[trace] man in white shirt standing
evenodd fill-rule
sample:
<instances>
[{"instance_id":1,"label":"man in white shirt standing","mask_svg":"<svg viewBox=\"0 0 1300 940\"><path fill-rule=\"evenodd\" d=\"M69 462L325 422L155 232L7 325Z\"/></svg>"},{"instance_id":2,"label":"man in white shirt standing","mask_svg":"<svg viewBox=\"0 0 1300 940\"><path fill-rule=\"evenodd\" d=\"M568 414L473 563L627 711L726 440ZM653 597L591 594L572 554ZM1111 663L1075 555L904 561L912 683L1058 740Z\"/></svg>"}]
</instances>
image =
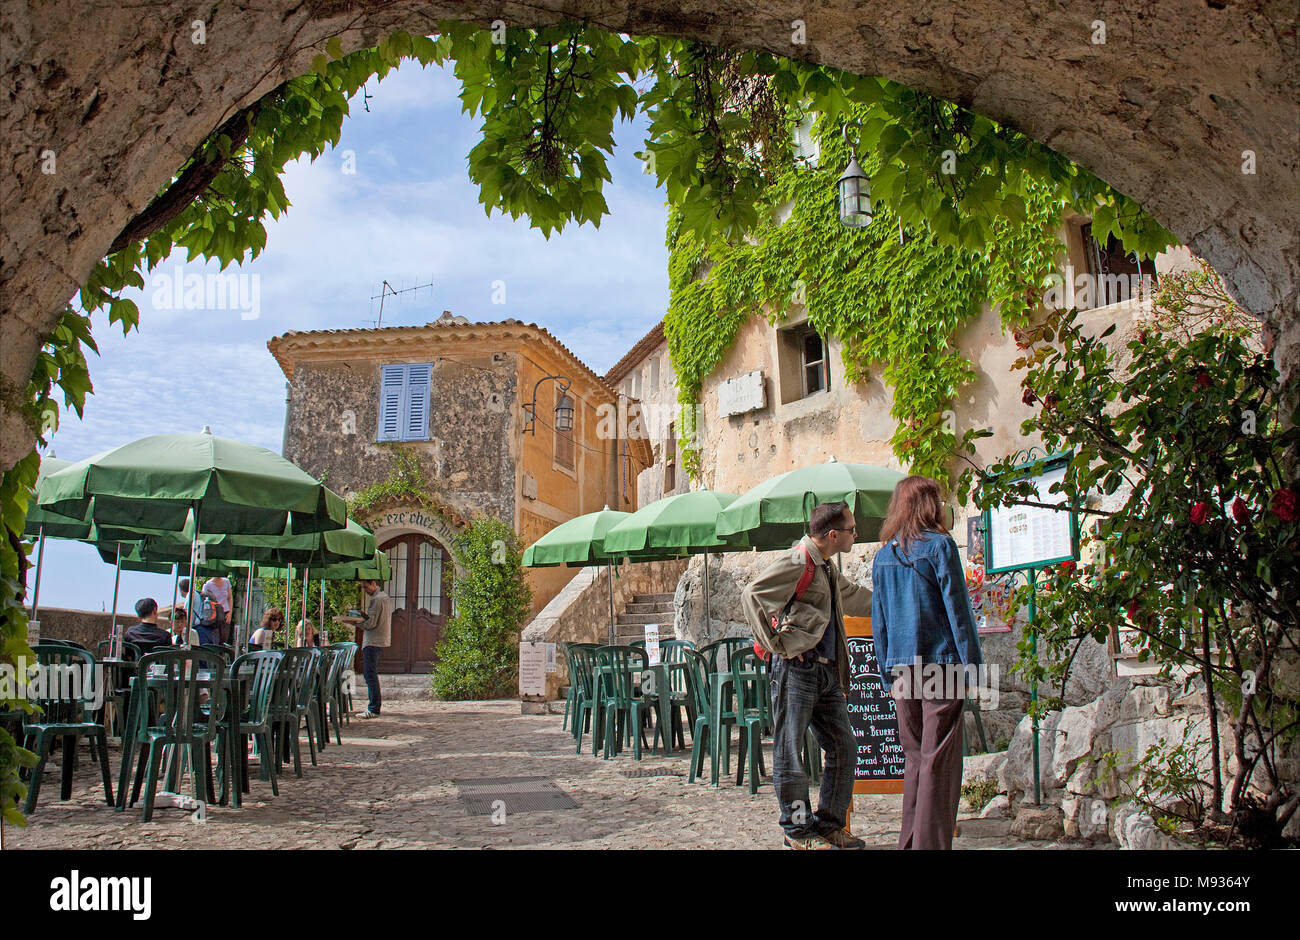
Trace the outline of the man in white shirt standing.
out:
<instances>
[{"instance_id":1,"label":"man in white shirt standing","mask_svg":"<svg viewBox=\"0 0 1300 940\"><path fill-rule=\"evenodd\" d=\"M209 630L211 639L204 642L219 643L226 642L230 634L232 607L232 589L229 579L218 576L207 579L201 593L211 601L212 610L216 621Z\"/></svg>"}]
</instances>

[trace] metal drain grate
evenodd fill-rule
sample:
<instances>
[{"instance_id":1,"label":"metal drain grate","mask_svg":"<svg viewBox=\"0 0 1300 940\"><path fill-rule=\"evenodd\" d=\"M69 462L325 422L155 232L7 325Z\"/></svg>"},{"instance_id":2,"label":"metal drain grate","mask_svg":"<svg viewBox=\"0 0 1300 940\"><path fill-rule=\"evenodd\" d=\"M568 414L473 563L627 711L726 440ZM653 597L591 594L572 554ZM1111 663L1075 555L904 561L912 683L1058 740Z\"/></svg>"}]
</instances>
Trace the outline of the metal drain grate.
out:
<instances>
[{"instance_id":1,"label":"metal drain grate","mask_svg":"<svg viewBox=\"0 0 1300 940\"><path fill-rule=\"evenodd\" d=\"M679 777L684 776L683 772L667 767L650 767L646 768L637 768L625 771L621 771L621 775L627 778L632 779L654 777Z\"/></svg>"},{"instance_id":2,"label":"metal drain grate","mask_svg":"<svg viewBox=\"0 0 1300 940\"><path fill-rule=\"evenodd\" d=\"M556 784L552 778L542 777L519 777L515 778L481 778L454 781L459 791L460 799L465 803L470 815L490 815L499 810L509 813L567 810L579 808L579 804Z\"/></svg>"}]
</instances>

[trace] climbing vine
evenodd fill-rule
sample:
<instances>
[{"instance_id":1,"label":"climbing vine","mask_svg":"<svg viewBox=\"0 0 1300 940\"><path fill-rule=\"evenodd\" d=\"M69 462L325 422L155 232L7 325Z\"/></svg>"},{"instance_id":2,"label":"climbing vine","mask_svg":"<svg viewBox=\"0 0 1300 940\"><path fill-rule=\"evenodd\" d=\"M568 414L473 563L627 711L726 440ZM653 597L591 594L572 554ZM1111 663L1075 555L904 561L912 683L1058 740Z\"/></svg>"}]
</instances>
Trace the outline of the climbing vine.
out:
<instances>
[{"instance_id":1,"label":"climbing vine","mask_svg":"<svg viewBox=\"0 0 1300 940\"><path fill-rule=\"evenodd\" d=\"M449 519L456 518L456 512L433 494L434 488L430 482L417 453L399 445L391 445L386 445L393 455L388 477L381 481L351 494L348 500L349 515L355 517L367 517L381 507L397 503L415 505L438 513Z\"/></svg>"},{"instance_id":2,"label":"climbing vine","mask_svg":"<svg viewBox=\"0 0 1300 940\"><path fill-rule=\"evenodd\" d=\"M899 154L916 163L925 163L914 139L934 138L931 117L936 106L958 123L960 108L886 85L884 90L923 103L924 118L909 117L881 132L878 103L852 103L842 115L874 140L891 140L858 157L878 199L873 223L862 229L847 229L838 222L836 180L850 157L837 121L821 114L812 130L820 144L820 166L791 161L765 193L766 221L741 242L704 241L672 212L668 228L671 297L665 327L682 406L696 405L704 380L720 362L747 318L761 311L775 324L798 305L819 334L839 338L848 382L869 380L876 368L893 391L894 453L914 471L950 483L950 462L957 451L974 452L973 430L958 437L949 411L958 392L975 378L974 368L957 349L953 337L962 326L979 316L985 301L997 308L1004 328L1023 324L1035 309L1061 248L1058 235L1064 212L1089 197L1128 212L1122 235L1149 252L1169 242L1116 194L1100 194L1089 181L1044 163L1031 173L995 175L1021 153L1038 160L1033 143L1006 137L1007 154L985 154L958 179L941 171L913 173L908 192L898 192ZM682 463L698 477L701 454L687 443ZM955 169L968 152L948 151ZM794 110L791 125L805 115Z\"/></svg>"}]
</instances>

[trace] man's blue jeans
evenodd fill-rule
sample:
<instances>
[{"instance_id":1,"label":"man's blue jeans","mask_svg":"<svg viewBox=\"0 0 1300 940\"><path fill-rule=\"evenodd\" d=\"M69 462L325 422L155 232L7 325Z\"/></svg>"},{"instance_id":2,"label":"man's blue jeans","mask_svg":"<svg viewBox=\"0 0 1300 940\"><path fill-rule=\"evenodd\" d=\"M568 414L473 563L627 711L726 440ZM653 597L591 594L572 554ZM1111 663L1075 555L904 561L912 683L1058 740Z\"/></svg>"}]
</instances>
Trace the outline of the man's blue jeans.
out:
<instances>
[{"instance_id":1,"label":"man's blue jeans","mask_svg":"<svg viewBox=\"0 0 1300 940\"><path fill-rule=\"evenodd\" d=\"M851 800L855 759L854 741L845 699L834 664L792 661L774 655L771 669L773 708L773 781L781 812L780 824L788 837L804 837L844 828ZM809 726L825 755L817 812L811 812L808 786L809 776L800 759L800 752Z\"/></svg>"},{"instance_id":2,"label":"man's blue jeans","mask_svg":"<svg viewBox=\"0 0 1300 940\"><path fill-rule=\"evenodd\" d=\"M382 700L378 672L379 663L382 647L369 646L362 649L363 671L369 694L368 711L374 714L380 714Z\"/></svg>"}]
</instances>

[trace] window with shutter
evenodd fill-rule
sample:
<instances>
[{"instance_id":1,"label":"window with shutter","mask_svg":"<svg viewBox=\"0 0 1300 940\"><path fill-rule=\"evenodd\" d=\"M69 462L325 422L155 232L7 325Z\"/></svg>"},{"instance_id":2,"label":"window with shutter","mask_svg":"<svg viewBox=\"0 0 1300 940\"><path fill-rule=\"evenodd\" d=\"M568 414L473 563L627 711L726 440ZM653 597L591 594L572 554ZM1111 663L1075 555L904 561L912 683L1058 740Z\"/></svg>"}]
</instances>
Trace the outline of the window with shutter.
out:
<instances>
[{"instance_id":1,"label":"window with shutter","mask_svg":"<svg viewBox=\"0 0 1300 940\"><path fill-rule=\"evenodd\" d=\"M396 364L383 366L381 372L378 441L407 441L428 440L431 375L431 363L419 364Z\"/></svg>"},{"instance_id":2,"label":"window with shutter","mask_svg":"<svg viewBox=\"0 0 1300 940\"><path fill-rule=\"evenodd\" d=\"M402 365L387 365L382 367L381 390L379 412L379 426L377 440L382 441L395 441L401 439L402 421L404 406L406 367Z\"/></svg>"},{"instance_id":3,"label":"window with shutter","mask_svg":"<svg viewBox=\"0 0 1300 940\"><path fill-rule=\"evenodd\" d=\"M408 441L429 440L429 414L431 371L431 364L420 364L407 366L407 408L403 439Z\"/></svg>"}]
</instances>

